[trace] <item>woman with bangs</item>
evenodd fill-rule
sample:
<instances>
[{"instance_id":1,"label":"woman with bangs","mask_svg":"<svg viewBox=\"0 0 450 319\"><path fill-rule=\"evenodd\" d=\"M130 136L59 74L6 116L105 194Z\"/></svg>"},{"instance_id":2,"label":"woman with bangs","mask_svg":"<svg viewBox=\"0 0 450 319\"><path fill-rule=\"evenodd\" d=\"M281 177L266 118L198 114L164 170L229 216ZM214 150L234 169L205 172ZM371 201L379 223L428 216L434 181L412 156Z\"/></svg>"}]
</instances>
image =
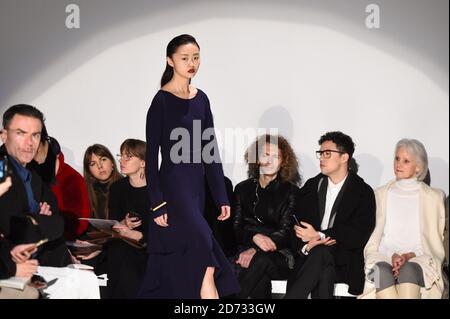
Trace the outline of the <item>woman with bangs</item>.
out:
<instances>
[{"instance_id":1,"label":"woman with bangs","mask_svg":"<svg viewBox=\"0 0 450 319\"><path fill-rule=\"evenodd\" d=\"M127 139L120 145L120 154L117 154L121 173L126 177L115 182L111 185L109 197L109 219L119 220L120 224L112 228L120 234L121 239L116 239L111 242L108 248L108 297L113 298L135 298L146 267L147 255L145 247L146 246L150 206L150 202L147 193L147 185L145 173L145 164L146 142L136 139Z\"/></svg>"}]
</instances>

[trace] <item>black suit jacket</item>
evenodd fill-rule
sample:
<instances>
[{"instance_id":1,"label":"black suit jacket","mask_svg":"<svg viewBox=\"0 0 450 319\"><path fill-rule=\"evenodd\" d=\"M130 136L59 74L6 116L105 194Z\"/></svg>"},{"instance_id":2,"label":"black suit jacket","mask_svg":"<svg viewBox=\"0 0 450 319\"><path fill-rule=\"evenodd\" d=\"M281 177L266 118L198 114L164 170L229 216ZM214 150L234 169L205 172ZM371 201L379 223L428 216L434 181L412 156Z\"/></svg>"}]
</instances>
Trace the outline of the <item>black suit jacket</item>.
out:
<instances>
[{"instance_id":1,"label":"black suit jacket","mask_svg":"<svg viewBox=\"0 0 450 319\"><path fill-rule=\"evenodd\" d=\"M321 231L338 242L331 248L335 263L343 272L343 281L349 285L349 292L355 295L362 294L364 283L364 261L363 250L375 226L376 206L374 193L371 187L360 177L350 170L348 176L333 207L331 217L335 212L335 218L332 227ZM323 215L326 192L326 187L319 187L319 183L326 183L328 177L323 174L319 174L313 178L309 179L300 190L299 199L296 215L299 220L311 224L319 232ZM304 243L298 238L293 235L293 248L296 252L303 247Z\"/></svg>"},{"instance_id":2,"label":"black suit jacket","mask_svg":"<svg viewBox=\"0 0 450 319\"><path fill-rule=\"evenodd\" d=\"M38 214L30 213L28 203L25 187L14 166L10 164L9 166L11 171L12 185L8 191L0 197L0 233L7 239L15 245L25 243L35 242L44 238L48 238L49 242L40 247L37 257L41 266L49 266L60 267L65 266L71 262L69 257L63 236L64 228L64 223L63 218L59 215L56 198L49 187L44 183L36 172L31 171L31 186L34 198L37 202L46 202L51 206L52 216L47 216ZM3 144L0 148L0 155L6 155L6 149ZM37 223L37 225L33 225L32 221L26 216L31 216Z\"/></svg>"}]
</instances>

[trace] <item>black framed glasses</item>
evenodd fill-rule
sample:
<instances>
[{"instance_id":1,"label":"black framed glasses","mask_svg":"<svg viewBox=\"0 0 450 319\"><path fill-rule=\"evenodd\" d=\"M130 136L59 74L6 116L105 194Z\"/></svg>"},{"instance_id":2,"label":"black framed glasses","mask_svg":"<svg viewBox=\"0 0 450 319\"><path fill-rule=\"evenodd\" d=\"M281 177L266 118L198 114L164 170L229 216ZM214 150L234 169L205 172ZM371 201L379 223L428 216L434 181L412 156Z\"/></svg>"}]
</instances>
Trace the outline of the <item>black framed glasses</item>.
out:
<instances>
[{"instance_id":1,"label":"black framed glasses","mask_svg":"<svg viewBox=\"0 0 450 319\"><path fill-rule=\"evenodd\" d=\"M335 150L318 150L320 151L316 151L316 155L317 159L321 159L321 157L326 158L324 159L329 159L333 153L345 154L346 152L339 151Z\"/></svg>"}]
</instances>

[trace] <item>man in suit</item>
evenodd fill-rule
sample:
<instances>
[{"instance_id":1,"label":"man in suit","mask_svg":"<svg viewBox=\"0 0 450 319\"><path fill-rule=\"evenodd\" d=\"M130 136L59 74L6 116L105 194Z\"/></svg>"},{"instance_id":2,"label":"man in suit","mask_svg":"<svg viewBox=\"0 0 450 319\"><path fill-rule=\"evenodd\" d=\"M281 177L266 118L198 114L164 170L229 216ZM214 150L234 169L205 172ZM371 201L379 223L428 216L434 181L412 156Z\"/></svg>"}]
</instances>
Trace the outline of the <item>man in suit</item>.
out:
<instances>
[{"instance_id":1,"label":"man in suit","mask_svg":"<svg viewBox=\"0 0 450 319\"><path fill-rule=\"evenodd\" d=\"M34 242L44 238L48 239L47 243L41 246L36 257L41 265L58 267L67 266L71 261L63 237L64 223L57 211L57 203L54 195L49 188L34 171L27 170L26 165L34 158L41 139L41 133L44 122L43 114L33 106L22 104L10 107L3 115L3 129L1 133L1 137L4 144L0 147L0 156L7 159L12 182L11 189L0 198L0 234L15 245Z\"/></svg>"},{"instance_id":2,"label":"man in suit","mask_svg":"<svg viewBox=\"0 0 450 319\"><path fill-rule=\"evenodd\" d=\"M295 213L300 224L294 227L295 234L293 242L293 249L299 253L294 271L288 281L286 299L307 298L310 293L312 298L333 298L334 282L343 282L349 285L349 293L356 295L362 293L364 282L364 264L363 249L375 226L375 199L373 190L365 181L349 168L349 163L354 152L354 144L351 137L341 132L328 132L319 139L320 150L316 152L320 162L320 174L308 180L300 191L299 198L299 206Z\"/></svg>"}]
</instances>

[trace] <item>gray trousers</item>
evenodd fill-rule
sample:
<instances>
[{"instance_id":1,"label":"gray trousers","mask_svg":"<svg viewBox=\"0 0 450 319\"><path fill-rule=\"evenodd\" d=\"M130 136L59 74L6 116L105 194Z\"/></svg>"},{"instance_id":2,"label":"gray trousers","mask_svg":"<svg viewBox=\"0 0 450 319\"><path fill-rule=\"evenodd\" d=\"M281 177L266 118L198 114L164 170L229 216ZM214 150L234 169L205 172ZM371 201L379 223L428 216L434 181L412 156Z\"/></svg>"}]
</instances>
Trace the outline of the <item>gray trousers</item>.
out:
<instances>
[{"instance_id":1,"label":"gray trousers","mask_svg":"<svg viewBox=\"0 0 450 319\"><path fill-rule=\"evenodd\" d=\"M369 276L369 279L375 282L376 290L377 292L392 286L396 284L409 283L415 284L424 287L424 282L423 273L422 269L419 264L412 262L407 262L400 268L399 275L397 279L395 279L392 270L392 265L386 262L380 262L375 264L373 271Z\"/></svg>"}]
</instances>

